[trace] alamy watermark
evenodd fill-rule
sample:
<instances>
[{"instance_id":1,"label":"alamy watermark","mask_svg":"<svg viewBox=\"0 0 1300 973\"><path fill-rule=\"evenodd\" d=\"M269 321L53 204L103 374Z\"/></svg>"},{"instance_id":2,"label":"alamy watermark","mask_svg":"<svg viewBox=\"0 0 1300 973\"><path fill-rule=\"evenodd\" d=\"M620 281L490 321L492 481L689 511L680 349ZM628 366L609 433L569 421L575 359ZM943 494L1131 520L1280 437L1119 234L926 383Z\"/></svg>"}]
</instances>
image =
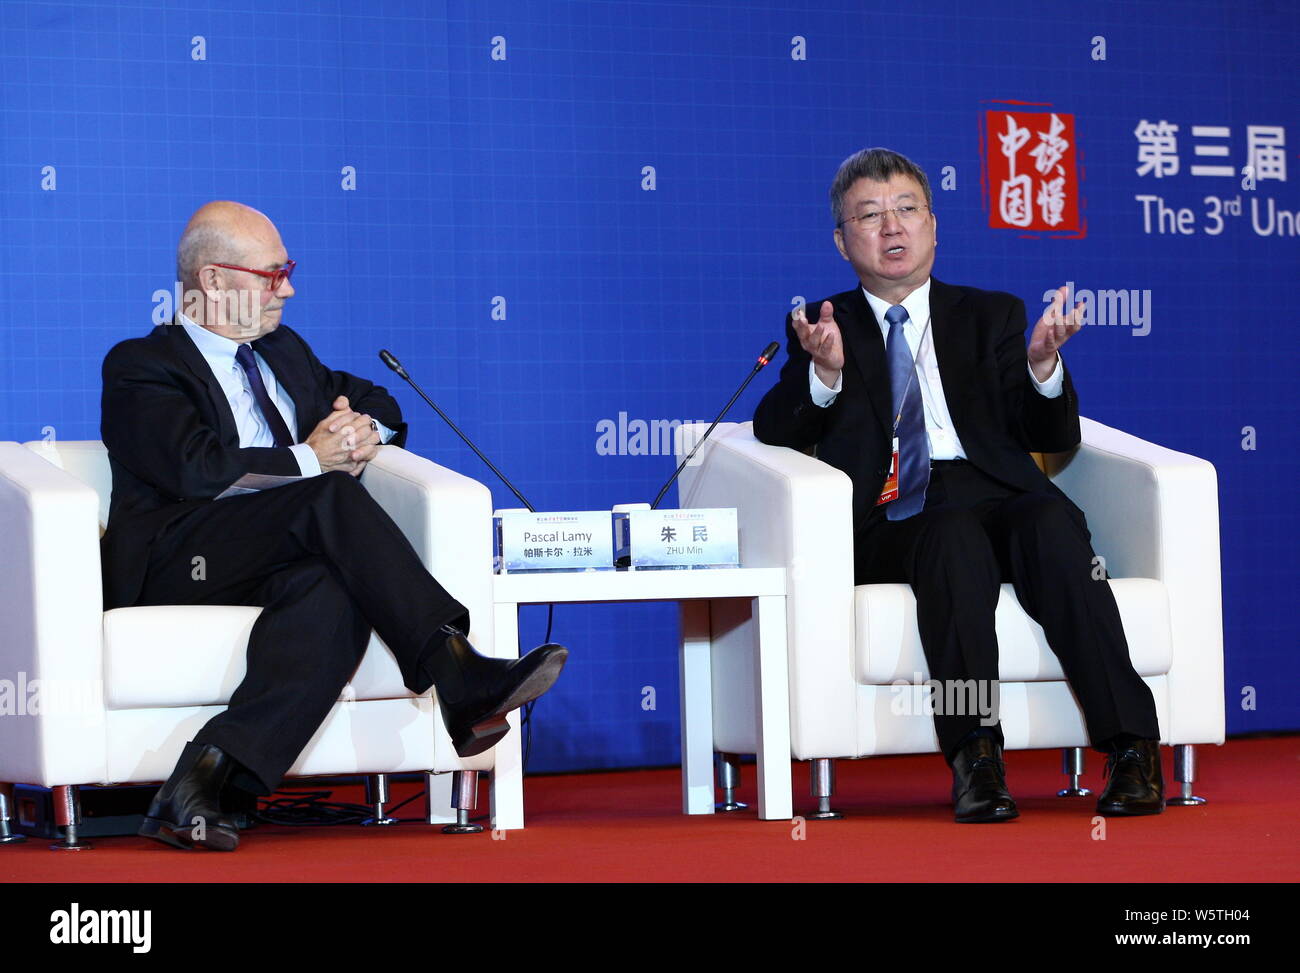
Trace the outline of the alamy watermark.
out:
<instances>
[{"instance_id":1,"label":"alamy watermark","mask_svg":"<svg viewBox=\"0 0 1300 973\"><path fill-rule=\"evenodd\" d=\"M683 432L683 453L695 445L695 436L701 434L708 423L689 419L629 419L627 412L620 411L616 419L604 418L595 423L596 438L595 449L599 456L675 456L674 442L678 428L695 425ZM702 457L699 453L692 459L692 465L698 464Z\"/></svg>"},{"instance_id":2,"label":"alamy watermark","mask_svg":"<svg viewBox=\"0 0 1300 973\"><path fill-rule=\"evenodd\" d=\"M175 281L171 290L159 288L152 293L151 298L154 306L151 320L156 325L174 324L177 313L182 313L192 321L203 319L205 305L210 299L208 294L197 288L183 289L181 282ZM264 289L231 289L216 292L216 302L224 314L224 319L234 327L241 328L252 335L260 331L259 319L266 293Z\"/></svg>"},{"instance_id":3,"label":"alamy watermark","mask_svg":"<svg viewBox=\"0 0 1300 973\"><path fill-rule=\"evenodd\" d=\"M1085 325L1130 327L1134 336L1146 336L1151 329L1152 293L1151 289L1076 289L1074 281L1068 281L1064 309L1071 310L1078 301L1083 303L1081 322ZM1057 293L1057 288L1044 292L1042 299L1045 304L1050 304Z\"/></svg>"},{"instance_id":4,"label":"alamy watermark","mask_svg":"<svg viewBox=\"0 0 1300 973\"><path fill-rule=\"evenodd\" d=\"M151 948L152 911L148 909L83 909L78 902L72 902L67 910L56 910L51 913L49 939L52 944L114 944L129 945L134 953L148 953Z\"/></svg>"},{"instance_id":5,"label":"alamy watermark","mask_svg":"<svg viewBox=\"0 0 1300 973\"><path fill-rule=\"evenodd\" d=\"M85 726L102 723L104 708L104 685L101 679L28 678L26 671L19 671L14 679L0 678L0 716L52 716L57 717L80 716Z\"/></svg>"},{"instance_id":6,"label":"alamy watermark","mask_svg":"<svg viewBox=\"0 0 1300 973\"><path fill-rule=\"evenodd\" d=\"M921 673L914 671L912 680L896 679L890 683L890 710L892 715L959 716L978 716L981 726L993 726L999 722L999 706L1000 692L998 680L947 680L923 679Z\"/></svg>"}]
</instances>

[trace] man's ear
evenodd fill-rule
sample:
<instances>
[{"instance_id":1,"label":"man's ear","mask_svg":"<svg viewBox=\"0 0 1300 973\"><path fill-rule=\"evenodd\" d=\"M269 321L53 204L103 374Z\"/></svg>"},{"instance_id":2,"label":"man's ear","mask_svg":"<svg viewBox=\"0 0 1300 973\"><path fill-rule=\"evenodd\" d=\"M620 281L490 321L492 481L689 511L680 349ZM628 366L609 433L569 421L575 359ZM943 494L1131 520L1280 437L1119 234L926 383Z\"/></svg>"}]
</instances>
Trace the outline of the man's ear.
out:
<instances>
[{"instance_id":1,"label":"man's ear","mask_svg":"<svg viewBox=\"0 0 1300 973\"><path fill-rule=\"evenodd\" d=\"M216 300L220 297L219 278L219 269L213 265L205 265L199 269L196 279L200 289L209 300Z\"/></svg>"},{"instance_id":2,"label":"man's ear","mask_svg":"<svg viewBox=\"0 0 1300 973\"><path fill-rule=\"evenodd\" d=\"M843 234L841 229L837 227L833 232L833 236L836 247L843 259L848 261L849 257L845 248L843 238Z\"/></svg>"}]
</instances>

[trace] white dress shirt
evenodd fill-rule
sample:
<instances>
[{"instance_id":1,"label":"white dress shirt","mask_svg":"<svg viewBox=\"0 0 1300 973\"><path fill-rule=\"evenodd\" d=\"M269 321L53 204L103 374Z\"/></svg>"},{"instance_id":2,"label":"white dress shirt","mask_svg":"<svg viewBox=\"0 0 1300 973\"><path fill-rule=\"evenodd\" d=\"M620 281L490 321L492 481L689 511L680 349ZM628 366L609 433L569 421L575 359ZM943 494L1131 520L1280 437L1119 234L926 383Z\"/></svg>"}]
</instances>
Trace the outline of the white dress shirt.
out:
<instances>
[{"instance_id":1,"label":"white dress shirt","mask_svg":"<svg viewBox=\"0 0 1300 973\"><path fill-rule=\"evenodd\" d=\"M931 458L935 460L966 458L946 403L930 323L930 279L901 301L908 315L903 334L917 366L917 383L921 393ZM814 364L810 362L810 391L814 404L826 408L833 402L842 388L842 374L838 376L834 388L829 388L817 377ZM1045 382L1039 382L1030 367L1030 378L1038 392L1048 398L1058 397L1063 391L1063 371L1059 354L1054 371ZM869 292L862 290L881 330L882 338L887 344L890 326L885 318L885 312L893 305Z\"/></svg>"},{"instance_id":2,"label":"white dress shirt","mask_svg":"<svg viewBox=\"0 0 1300 973\"><path fill-rule=\"evenodd\" d=\"M235 357L239 343L198 325L182 313L178 318L211 370L225 394L233 413L241 448L275 446L274 435L262 413L249 386L247 376ZM254 358L268 394L284 420L292 438L297 439L296 407L291 397L280 387L272 370L262 356L254 350ZM313 448L305 442L288 447L296 457L302 477L311 477L322 472ZM376 420L381 442L387 442L395 433Z\"/></svg>"}]
</instances>

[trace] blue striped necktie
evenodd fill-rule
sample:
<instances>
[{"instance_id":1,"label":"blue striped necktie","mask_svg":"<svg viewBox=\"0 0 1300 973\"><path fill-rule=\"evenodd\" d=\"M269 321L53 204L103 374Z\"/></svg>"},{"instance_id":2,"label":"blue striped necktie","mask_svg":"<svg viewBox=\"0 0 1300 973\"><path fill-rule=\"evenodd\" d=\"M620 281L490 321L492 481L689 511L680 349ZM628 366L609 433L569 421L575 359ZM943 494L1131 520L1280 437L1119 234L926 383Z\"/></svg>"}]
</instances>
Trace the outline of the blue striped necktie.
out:
<instances>
[{"instance_id":1,"label":"blue striped necktie","mask_svg":"<svg viewBox=\"0 0 1300 973\"><path fill-rule=\"evenodd\" d=\"M889 366L893 408L896 423L894 435L899 438L899 496L886 505L887 520L897 521L911 517L923 509L930 472L929 444L925 426L921 394L915 374L915 361L903 333L909 316L904 306L896 305L889 308L884 317L890 326L886 349Z\"/></svg>"}]
</instances>

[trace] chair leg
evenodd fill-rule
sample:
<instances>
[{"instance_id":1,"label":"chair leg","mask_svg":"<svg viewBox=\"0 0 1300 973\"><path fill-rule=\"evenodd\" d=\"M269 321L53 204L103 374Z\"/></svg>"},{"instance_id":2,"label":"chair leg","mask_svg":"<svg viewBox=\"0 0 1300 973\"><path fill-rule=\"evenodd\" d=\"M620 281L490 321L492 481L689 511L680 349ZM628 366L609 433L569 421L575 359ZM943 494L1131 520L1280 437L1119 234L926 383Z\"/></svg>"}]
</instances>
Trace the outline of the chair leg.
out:
<instances>
[{"instance_id":1,"label":"chair leg","mask_svg":"<svg viewBox=\"0 0 1300 973\"><path fill-rule=\"evenodd\" d=\"M372 817L366 819L362 822L363 826L370 826L374 825L387 826L396 825L398 820L387 815L386 806L390 801L388 774L376 774L366 778L366 802L372 806L373 810Z\"/></svg>"},{"instance_id":2,"label":"chair leg","mask_svg":"<svg viewBox=\"0 0 1300 973\"><path fill-rule=\"evenodd\" d=\"M451 808L451 793L454 773L449 780L443 780L446 772L425 771L425 822L430 825L443 825L455 820L455 816Z\"/></svg>"},{"instance_id":3,"label":"chair leg","mask_svg":"<svg viewBox=\"0 0 1300 973\"><path fill-rule=\"evenodd\" d=\"M1081 785L1080 778L1085 769L1085 751L1082 747L1062 748L1062 771L1068 778L1068 786L1058 792L1057 797L1077 797L1088 796L1092 793L1090 789Z\"/></svg>"},{"instance_id":4,"label":"chair leg","mask_svg":"<svg viewBox=\"0 0 1300 973\"><path fill-rule=\"evenodd\" d=\"M13 788L12 783L0 783L0 844L12 844L26 841L26 836L14 832L11 828Z\"/></svg>"},{"instance_id":5,"label":"chair leg","mask_svg":"<svg viewBox=\"0 0 1300 973\"><path fill-rule=\"evenodd\" d=\"M834 792L834 760L827 758L818 758L810 762L810 791L812 796L818 798L818 810L805 816L809 819L839 819L843 817L842 813L831 809L830 799Z\"/></svg>"},{"instance_id":6,"label":"chair leg","mask_svg":"<svg viewBox=\"0 0 1300 973\"><path fill-rule=\"evenodd\" d=\"M735 800L735 793L740 783L740 766L739 755L730 753L717 753L716 760L719 785L723 792L723 801L715 804L715 811L722 812L729 812L746 809L748 805Z\"/></svg>"},{"instance_id":7,"label":"chair leg","mask_svg":"<svg viewBox=\"0 0 1300 973\"><path fill-rule=\"evenodd\" d=\"M1193 794L1196 766L1194 746L1190 744L1174 745L1174 777L1179 786L1179 793L1166 799L1166 805L1183 806L1193 806L1205 804L1207 799Z\"/></svg>"},{"instance_id":8,"label":"chair leg","mask_svg":"<svg viewBox=\"0 0 1300 973\"><path fill-rule=\"evenodd\" d=\"M441 830L447 834L469 834L482 832L484 826L470 822L470 812L477 808L477 797L479 773L475 771L458 771L454 773L452 788L452 804L456 814L456 823L447 825Z\"/></svg>"},{"instance_id":9,"label":"chair leg","mask_svg":"<svg viewBox=\"0 0 1300 973\"><path fill-rule=\"evenodd\" d=\"M63 828L63 841L49 845L52 850L78 851L91 849L93 845L80 839L78 833L81 817L78 785L62 785L53 788L53 799L56 825Z\"/></svg>"}]
</instances>

